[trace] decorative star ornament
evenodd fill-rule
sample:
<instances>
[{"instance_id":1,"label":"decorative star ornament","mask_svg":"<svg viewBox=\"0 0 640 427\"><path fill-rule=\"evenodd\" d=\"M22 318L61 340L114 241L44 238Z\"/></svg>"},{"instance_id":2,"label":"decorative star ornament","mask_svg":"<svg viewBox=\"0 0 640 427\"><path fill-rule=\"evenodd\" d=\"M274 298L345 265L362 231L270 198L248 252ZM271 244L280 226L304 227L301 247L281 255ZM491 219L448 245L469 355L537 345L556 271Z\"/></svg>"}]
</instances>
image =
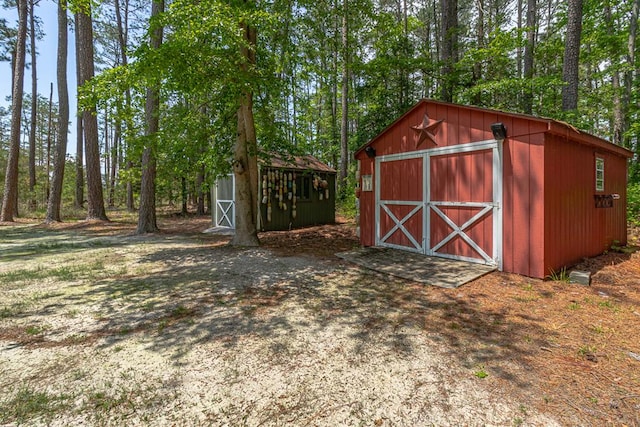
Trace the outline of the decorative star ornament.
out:
<instances>
[{"instance_id":1,"label":"decorative star ornament","mask_svg":"<svg viewBox=\"0 0 640 427\"><path fill-rule=\"evenodd\" d=\"M440 124L445 120L433 120L429 118L427 114L425 114L422 123L418 125L410 127L415 131L418 137L416 144L416 149L426 140L430 140L433 144L438 145L435 139L435 135L438 131Z\"/></svg>"}]
</instances>

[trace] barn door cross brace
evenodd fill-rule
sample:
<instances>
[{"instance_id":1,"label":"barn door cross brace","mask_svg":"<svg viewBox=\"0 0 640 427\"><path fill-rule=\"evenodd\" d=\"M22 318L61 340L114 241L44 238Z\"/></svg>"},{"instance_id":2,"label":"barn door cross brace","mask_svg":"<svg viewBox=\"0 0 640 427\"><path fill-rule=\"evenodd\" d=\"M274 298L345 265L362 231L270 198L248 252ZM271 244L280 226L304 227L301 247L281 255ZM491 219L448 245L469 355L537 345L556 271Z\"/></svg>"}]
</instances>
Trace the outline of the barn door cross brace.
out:
<instances>
[{"instance_id":1,"label":"barn door cross brace","mask_svg":"<svg viewBox=\"0 0 640 427\"><path fill-rule=\"evenodd\" d=\"M233 206L233 202L223 201L218 201L218 206L220 209L222 215L221 216L220 220L218 221L218 225L225 223L230 225L228 226L232 226L233 222L231 220L229 216L229 212ZM225 208L224 203L226 203L226 207Z\"/></svg>"},{"instance_id":2,"label":"barn door cross brace","mask_svg":"<svg viewBox=\"0 0 640 427\"><path fill-rule=\"evenodd\" d=\"M432 248L432 252L436 252L450 241L456 236L459 236L473 248L478 254L482 256L485 261L490 262L494 261L478 245L464 232L467 228L493 210L494 206L491 204L487 205L467 221L461 226L458 226L433 203L430 208L435 212L454 230L445 238ZM440 204L445 206L447 204Z\"/></svg>"},{"instance_id":3,"label":"barn door cross brace","mask_svg":"<svg viewBox=\"0 0 640 427\"><path fill-rule=\"evenodd\" d=\"M394 227L389 230L380 240L383 242L387 240L396 230L400 229L403 233L412 243L416 249L420 249L423 247L415 239L408 230L404 227L404 223L407 221L421 209L422 209L422 205L418 205L405 216L402 220L398 220L398 219L391 211L386 204L382 204L382 207L392 220L395 224Z\"/></svg>"}]
</instances>

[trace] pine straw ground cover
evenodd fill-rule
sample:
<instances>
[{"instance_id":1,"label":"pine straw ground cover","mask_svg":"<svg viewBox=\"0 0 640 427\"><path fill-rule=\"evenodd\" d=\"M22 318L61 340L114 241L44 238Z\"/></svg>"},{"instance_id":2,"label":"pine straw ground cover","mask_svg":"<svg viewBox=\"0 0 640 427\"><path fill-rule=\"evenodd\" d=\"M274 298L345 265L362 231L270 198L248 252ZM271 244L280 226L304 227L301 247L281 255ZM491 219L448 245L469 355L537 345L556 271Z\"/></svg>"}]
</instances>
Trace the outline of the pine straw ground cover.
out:
<instances>
[{"instance_id":1,"label":"pine straw ground cover","mask_svg":"<svg viewBox=\"0 0 640 427\"><path fill-rule=\"evenodd\" d=\"M522 425L640 425L640 253L612 252L584 262L579 268L594 273L591 287L496 272L455 290L426 286L365 271L338 260L333 254L358 246L351 224L316 227L285 233L262 233L262 249L238 250L224 246L229 238L200 234L211 222L208 218L162 217L160 236L131 236L135 225L130 219L104 223L72 223L46 227L0 227L0 424L111 425L148 423L154 425ZM638 245L638 230L631 230L630 244Z\"/></svg>"},{"instance_id":2,"label":"pine straw ground cover","mask_svg":"<svg viewBox=\"0 0 640 427\"><path fill-rule=\"evenodd\" d=\"M554 275L558 280L539 280L517 275L496 272L481 278L456 290L441 289L408 283L389 298L406 313L402 321L422 325L425 330L437 330L454 353L464 353L479 366L498 378L506 389L518 388L518 392L527 392L539 411L552 414L566 425L623 425L640 426L640 251L640 228L630 228L628 246L582 262L574 268L593 273L591 286L571 285L564 274ZM317 231L301 231L299 235L270 235L265 241L276 250L286 253L294 251L303 234L319 242L330 237L331 231L321 229ZM323 246L312 249L312 253L330 254L334 249ZM419 308L425 299L431 301L428 310Z\"/></svg>"}]
</instances>

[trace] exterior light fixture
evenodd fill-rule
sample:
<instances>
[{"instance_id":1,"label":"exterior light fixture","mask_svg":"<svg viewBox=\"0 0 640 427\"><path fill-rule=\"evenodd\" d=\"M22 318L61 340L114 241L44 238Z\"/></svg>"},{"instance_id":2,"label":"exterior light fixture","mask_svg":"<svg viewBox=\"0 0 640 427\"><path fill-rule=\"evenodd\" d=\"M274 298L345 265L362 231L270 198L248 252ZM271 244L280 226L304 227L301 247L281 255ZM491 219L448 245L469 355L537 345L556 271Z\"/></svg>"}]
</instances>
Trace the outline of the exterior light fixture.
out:
<instances>
[{"instance_id":1,"label":"exterior light fixture","mask_svg":"<svg viewBox=\"0 0 640 427\"><path fill-rule=\"evenodd\" d=\"M374 158L376 155L376 150L371 146L367 146L365 149L365 151L366 155L370 158Z\"/></svg>"},{"instance_id":2,"label":"exterior light fixture","mask_svg":"<svg viewBox=\"0 0 640 427\"><path fill-rule=\"evenodd\" d=\"M498 123L493 123L491 126L491 130L495 139L498 140L503 140L505 139L507 134L505 126L500 122L496 122Z\"/></svg>"}]
</instances>

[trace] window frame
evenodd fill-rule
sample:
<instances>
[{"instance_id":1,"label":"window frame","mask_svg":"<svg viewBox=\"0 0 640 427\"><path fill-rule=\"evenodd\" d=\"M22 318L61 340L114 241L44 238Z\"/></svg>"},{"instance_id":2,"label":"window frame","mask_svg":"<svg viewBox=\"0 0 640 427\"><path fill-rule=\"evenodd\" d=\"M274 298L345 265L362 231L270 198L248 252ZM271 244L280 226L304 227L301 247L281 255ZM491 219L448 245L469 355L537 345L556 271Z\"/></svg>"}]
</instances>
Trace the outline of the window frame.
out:
<instances>
[{"instance_id":1,"label":"window frame","mask_svg":"<svg viewBox=\"0 0 640 427\"><path fill-rule=\"evenodd\" d=\"M296 195L297 201L303 202L312 201L311 193L312 195L311 188L311 182L312 180L311 175L306 174L302 174L298 173L296 177Z\"/></svg>"},{"instance_id":2,"label":"window frame","mask_svg":"<svg viewBox=\"0 0 640 427\"><path fill-rule=\"evenodd\" d=\"M596 155L595 158L595 169L594 167L595 177L594 181L595 185L595 192L605 192L605 160L604 156Z\"/></svg>"}]
</instances>

